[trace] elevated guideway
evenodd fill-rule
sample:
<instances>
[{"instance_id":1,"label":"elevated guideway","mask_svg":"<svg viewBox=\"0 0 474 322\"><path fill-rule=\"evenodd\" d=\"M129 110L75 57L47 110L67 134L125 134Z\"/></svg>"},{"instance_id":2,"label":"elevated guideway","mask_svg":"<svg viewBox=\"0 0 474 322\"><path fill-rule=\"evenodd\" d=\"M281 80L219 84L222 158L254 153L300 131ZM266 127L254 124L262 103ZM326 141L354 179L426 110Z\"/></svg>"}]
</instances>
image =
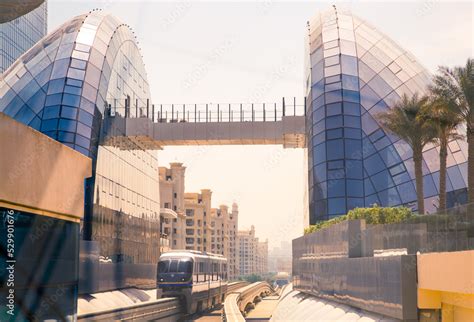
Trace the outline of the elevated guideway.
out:
<instances>
[{"instance_id":1,"label":"elevated guideway","mask_svg":"<svg viewBox=\"0 0 474 322\"><path fill-rule=\"evenodd\" d=\"M84 295L81 295L78 302L78 310L77 321L84 321L164 321L169 322L187 320L194 320L194 318L185 314L185 307L183 301L176 297L156 299L157 290L153 289L149 290L144 290L132 288ZM227 287L227 294L231 294L240 289L245 288L249 283L240 281L229 283Z\"/></svg>"}]
</instances>

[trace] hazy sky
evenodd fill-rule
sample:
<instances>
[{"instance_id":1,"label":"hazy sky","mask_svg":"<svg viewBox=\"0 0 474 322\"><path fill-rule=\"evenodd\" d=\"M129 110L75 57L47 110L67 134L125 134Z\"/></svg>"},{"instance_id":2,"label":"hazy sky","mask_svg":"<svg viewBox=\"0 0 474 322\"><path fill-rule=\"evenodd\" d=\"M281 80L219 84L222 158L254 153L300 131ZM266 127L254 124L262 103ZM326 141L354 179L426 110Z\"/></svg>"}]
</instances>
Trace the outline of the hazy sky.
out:
<instances>
[{"instance_id":1,"label":"hazy sky","mask_svg":"<svg viewBox=\"0 0 474 322\"><path fill-rule=\"evenodd\" d=\"M53 30L68 18L98 7L109 11L130 25L136 33L143 54L154 104L189 103L280 102L282 96L303 98L305 24L318 10L328 8L333 2L283 2L270 0L258 2L241 1L185 2L133 1L61 1L49 0L49 29ZM286 149L276 146L227 146L215 147L194 147L166 148L158 153L161 166L177 160L186 164L186 190L190 192L209 187L213 192L213 206L237 202L240 207L239 227L246 228L254 223L258 237L268 238L271 247L279 244L281 240L290 240L302 234L303 224L303 198L306 176L303 170L305 160L303 151ZM463 65L468 57L473 57L473 5L470 1L457 3L429 0L416 2L343 2L338 5L350 8L355 14L371 23L406 49L411 51L425 67L434 72L438 65Z\"/></svg>"}]
</instances>

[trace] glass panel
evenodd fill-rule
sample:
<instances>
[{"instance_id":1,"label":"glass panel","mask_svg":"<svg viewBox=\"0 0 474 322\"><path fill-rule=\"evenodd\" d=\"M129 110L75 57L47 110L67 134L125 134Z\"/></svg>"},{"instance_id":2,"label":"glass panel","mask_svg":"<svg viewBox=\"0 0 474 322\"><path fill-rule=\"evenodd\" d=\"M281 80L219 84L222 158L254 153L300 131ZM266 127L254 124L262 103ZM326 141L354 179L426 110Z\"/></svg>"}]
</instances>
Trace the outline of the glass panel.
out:
<instances>
[{"instance_id":1,"label":"glass panel","mask_svg":"<svg viewBox=\"0 0 474 322\"><path fill-rule=\"evenodd\" d=\"M324 69L324 73L325 77L329 77L334 75L342 73L341 72L341 66L339 65L332 65L334 66L327 67Z\"/></svg>"},{"instance_id":2,"label":"glass panel","mask_svg":"<svg viewBox=\"0 0 474 322\"><path fill-rule=\"evenodd\" d=\"M340 103L334 103L326 105L326 112L327 116L330 116L342 114L342 104Z\"/></svg>"},{"instance_id":3,"label":"glass panel","mask_svg":"<svg viewBox=\"0 0 474 322\"><path fill-rule=\"evenodd\" d=\"M327 117L326 120L326 129L331 129L335 128L342 127L343 123L343 121L342 116L334 116L330 117Z\"/></svg>"},{"instance_id":4,"label":"glass panel","mask_svg":"<svg viewBox=\"0 0 474 322\"><path fill-rule=\"evenodd\" d=\"M337 180L329 180L327 183L328 197L343 197L346 195L345 184L345 180L341 179Z\"/></svg>"},{"instance_id":5,"label":"glass panel","mask_svg":"<svg viewBox=\"0 0 474 322\"><path fill-rule=\"evenodd\" d=\"M328 214L333 215L344 214L346 213L345 200L344 198L330 198L332 199L328 199Z\"/></svg>"},{"instance_id":6,"label":"glass panel","mask_svg":"<svg viewBox=\"0 0 474 322\"><path fill-rule=\"evenodd\" d=\"M338 139L336 140L331 140L326 142L327 146L327 160L332 160L343 159L344 157L344 150L343 141L342 139Z\"/></svg>"},{"instance_id":7,"label":"glass panel","mask_svg":"<svg viewBox=\"0 0 474 322\"><path fill-rule=\"evenodd\" d=\"M340 55L334 55L336 56L327 57L325 60L325 65L326 67L334 65L339 64L340 61L339 56Z\"/></svg>"},{"instance_id":8,"label":"glass panel","mask_svg":"<svg viewBox=\"0 0 474 322\"><path fill-rule=\"evenodd\" d=\"M359 180L347 180L347 196L352 197L364 197L364 192L363 181Z\"/></svg>"}]
</instances>

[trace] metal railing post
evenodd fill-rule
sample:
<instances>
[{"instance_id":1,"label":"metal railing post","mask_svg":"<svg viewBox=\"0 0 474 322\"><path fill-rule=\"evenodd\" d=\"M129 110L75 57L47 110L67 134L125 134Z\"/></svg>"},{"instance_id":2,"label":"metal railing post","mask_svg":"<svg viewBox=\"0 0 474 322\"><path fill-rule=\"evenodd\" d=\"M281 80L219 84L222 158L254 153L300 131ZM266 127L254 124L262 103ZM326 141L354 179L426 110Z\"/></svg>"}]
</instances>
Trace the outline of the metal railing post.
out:
<instances>
[{"instance_id":1,"label":"metal railing post","mask_svg":"<svg viewBox=\"0 0 474 322\"><path fill-rule=\"evenodd\" d=\"M308 115L307 114L307 110L306 112L307 106L306 97L304 97L304 116Z\"/></svg>"},{"instance_id":2,"label":"metal railing post","mask_svg":"<svg viewBox=\"0 0 474 322\"><path fill-rule=\"evenodd\" d=\"M208 104L206 104L206 124L208 121Z\"/></svg>"},{"instance_id":3,"label":"metal railing post","mask_svg":"<svg viewBox=\"0 0 474 322\"><path fill-rule=\"evenodd\" d=\"M163 121L160 119L163 119L162 104L160 104L160 117L158 121L159 122Z\"/></svg>"},{"instance_id":4,"label":"metal railing post","mask_svg":"<svg viewBox=\"0 0 474 322\"><path fill-rule=\"evenodd\" d=\"M147 111L147 117L149 120L149 99L147 99L147 103L146 107Z\"/></svg>"},{"instance_id":5,"label":"metal railing post","mask_svg":"<svg viewBox=\"0 0 474 322\"><path fill-rule=\"evenodd\" d=\"M126 116L124 117L128 118L126 117L130 118L130 107L131 103L130 101L130 97L128 94L125 102L125 112Z\"/></svg>"},{"instance_id":6,"label":"metal railing post","mask_svg":"<svg viewBox=\"0 0 474 322\"><path fill-rule=\"evenodd\" d=\"M282 101L282 116L285 116L285 107L286 109L285 104L285 99L283 96Z\"/></svg>"},{"instance_id":7,"label":"metal railing post","mask_svg":"<svg viewBox=\"0 0 474 322\"><path fill-rule=\"evenodd\" d=\"M264 123L266 120L265 107L265 103L263 103L263 119Z\"/></svg>"},{"instance_id":8,"label":"metal railing post","mask_svg":"<svg viewBox=\"0 0 474 322\"><path fill-rule=\"evenodd\" d=\"M138 97L136 100L136 118L138 118Z\"/></svg>"},{"instance_id":9,"label":"metal railing post","mask_svg":"<svg viewBox=\"0 0 474 322\"><path fill-rule=\"evenodd\" d=\"M243 122L243 115L242 102L240 105L240 122Z\"/></svg>"},{"instance_id":10,"label":"metal railing post","mask_svg":"<svg viewBox=\"0 0 474 322\"><path fill-rule=\"evenodd\" d=\"M252 119L251 117L252 121L253 122L255 118L254 115L254 105L252 102Z\"/></svg>"},{"instance_id":11,"label":"metal railing post","mask_svg":"<svg viewBox=\"0 0 474 322\"><path fill-rule=\"evenodd\" d=\"M195 122L196 124L197 114L197 104L195 104L195 112L194 110L195 116Z\"/></svg>"},{"instance_id":12,"label":"metal railing post","mask_svg":"<svg viewBox=\"0 0 474 322\"><path fill-rule=\"evenodd\" d=\"M185 107L185 104L183 104L183 120L187 121L186 120Z\"/></svg>"},{"instance_id":13,"label":"metal railing post","mask_svg":"<svg viewBox=\"0 0 474 322\"><path fill-rule=\"evenodd\" d=\"M294 97L294 115L292 116L296 116L296 97Z\"/></svg>"},{"instance_id":14,"label":"metal railing post","mask_svg":"<svg viewBox=\"0 0 474 322\"><path fill-rule=\"evenodd\" d=\"M217 106L217 122L220 122L219 117L220 119L220 107L218 103Z\"/></svg>"},{"instance_id":15,"label":"metal railing post","mask_svg":"<svg viewBox=\"0 0 474 322\"><path fill-rule=\"evenodd\" d=\"M274 103L274 114L275 112L274 119L276 123L277 120L277 110L276 103Z\"/></svg>"},{"instance_id":16,"label":"metal railing post","mask_svg":"<svg viewBox=\"0 0 474 322\"><path fill-rule=\"evenodd\" d=\"M171 116L171 120L174 120L174 104L172 104L172 111Z\"/></svg>"}]
</instances>

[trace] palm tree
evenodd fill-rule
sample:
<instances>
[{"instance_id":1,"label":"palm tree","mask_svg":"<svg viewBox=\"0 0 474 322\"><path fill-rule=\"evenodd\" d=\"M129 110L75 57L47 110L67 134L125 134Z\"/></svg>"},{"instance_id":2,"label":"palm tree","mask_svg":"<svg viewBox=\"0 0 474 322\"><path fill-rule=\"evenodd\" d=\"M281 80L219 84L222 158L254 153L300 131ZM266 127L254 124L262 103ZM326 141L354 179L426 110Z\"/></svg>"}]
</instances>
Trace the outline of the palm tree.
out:
<instances>
[{"instance_id":1,"label":"palm tree","mask_svg":"<svg viewBox=\"0 0 474 322\"><path fill-rule=\"evenodd\" d=\"M423 157L422 152L425 145L433 141L436 135L436 131L433 127L431 122L426 122L422 117L422 110L428 99L426 96L420 97L417 93L410 97L404 94L401 99L387 112L379 114L378 118L383 128L402 139L412 148L415 174L416 188L418 207L418 212L424 215L424 201L423 182L422 163Z\"/></svg>"},{"instance_id":2,"label":"palm tree","mask_svg":"<svg viewBox=\"0 0 474 322\"><path fill-rule=\"evenodd\" d=\"M468 58L466 65L451 69L447 67L440 67L438 75L434 77L431 92L438 97L442 97L444 101L450 105L463 120L466 126L466 134L468 146L468 199L470 203L474 203L474 112L473 108L474 100L474 59Z\"/></svg>"},{"instance_id":3,"label":"palm tree","mask_svg":"<svg viewBox=\"0 0 474 322\"><path fill-rule=\"evenodd\" d=\"M457 111L457 107L451 100L446 100L444 96L438 96L432 92L432 87L430 90L432 95L423 107L422 112L420 116L423 121L431 123L432 127L436 130L436 138L439 144L440 149L439 152L440 168L439 179L439 203L438 210L442 211L446 210L446 183L447 161L447 155L448 143L450 140L463 138L457 132L457 128L462 122L462 118Z\"/></svg>"}]
</instances>

